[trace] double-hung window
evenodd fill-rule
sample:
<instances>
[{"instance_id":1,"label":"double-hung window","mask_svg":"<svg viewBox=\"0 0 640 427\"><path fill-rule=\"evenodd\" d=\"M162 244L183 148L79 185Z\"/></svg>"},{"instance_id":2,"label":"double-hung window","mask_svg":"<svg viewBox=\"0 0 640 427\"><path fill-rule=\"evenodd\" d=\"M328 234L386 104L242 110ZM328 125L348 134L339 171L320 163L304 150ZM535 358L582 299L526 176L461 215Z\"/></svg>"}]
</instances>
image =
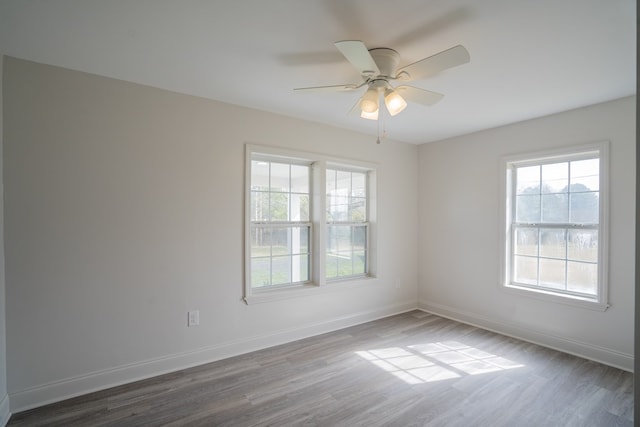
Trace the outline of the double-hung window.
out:
<instances>
[{"instance_id":1,"label":"double-hung window","mask_svg":"<svg viewBox=\"0 0 640 427\"><path fill-rule=\"evenodd\" d=\"M505 160L506 213L505 217L504 286L509 289L552 300L605 310L607 306L606 271L606 243L607 239L606 216L607 187L606 183L607 145L604 143L566 150L516 157Z\"/></svg>"},{"instance_id":2,"label":"double-hung window","mask_svg":"<svg viewBox=\"0 0 640 427\"><path fill-rule=\"evenodd\" d=\"M373 275L372 241L375 234L375 206L371 203L375 180L375 169L371 164L276 148L247 145L246 161L245 240L245 302L255 297L261 302L308 289L316 289L332 282L352 281Z\"/></svg>"},{"instance_id":3,"label":"double-hung window","mask_svg":"<svg viewBox=\"0 0 640 427\"><path fill-rule=\"evenodd\" d=\"M368 238L367 203L367 172L355 171L327 168L326 175L327 238L326 251L326 278L335 279L367 274L367 242Z\"/></svg>"},{"instance_id":4,"label":"double-hung window","mask_svg":"<svg viewBox=\"0 0 640 427\"><path fill-rule=\"evenodd\" d=\"M256 156L251 160L250 219L251 252L250 261L251 288L271 287L310 282L310 258L309 245L312 225L309 216L310 165L289 160L275 160Z\"/></svg>"}]
</instances>

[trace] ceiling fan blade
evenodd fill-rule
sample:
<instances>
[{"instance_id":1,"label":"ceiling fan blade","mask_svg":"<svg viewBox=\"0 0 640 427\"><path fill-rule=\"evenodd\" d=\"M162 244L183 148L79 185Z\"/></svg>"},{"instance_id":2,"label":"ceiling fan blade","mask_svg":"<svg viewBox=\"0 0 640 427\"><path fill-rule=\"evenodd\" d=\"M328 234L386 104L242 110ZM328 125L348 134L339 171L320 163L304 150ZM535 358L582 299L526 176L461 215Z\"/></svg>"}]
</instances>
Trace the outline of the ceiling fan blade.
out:
<instances>
[{"instance_id":1,"label":"ceiling fan blade","mask_svg":"<svg viewBox=\"0 0 640 427\"><path fill-rule=\"evenodd\" d=\"M442 99L444 95L439 93L430 91L423 89L410 86L399 86L394 89L400 94L400 95L408 101L417 103L428 106L434 105Z\"/></svg>"},{"instance_id":2,"label":"ceiling fan blade","mask_svg":"<svg viewBox=\"0 0 640 427\"><path fill-rule=\"evenodd\" d=\"M347 114L348 116L352 116L359 115L361 111L360 106L360 105L362 98L360 97L348 112Z\"/></svg>"},{"instance_id":3,"label":"ceiling fan blade","mask_svg":"<svg viewBox=\"0 0 640 427\"><path fill-rule=\"evenodd\" d=\"M470 57L468 51L461 44L431 56L399 69L397 75L401 80L413 80L434 75L440 71L466 63L470 61ZM404 73L409 74L404 78L400 75Z\"/></svg>"},{"instance_id":4,"label":"ceiling fan blade","mask_svg":"<svg viewBox=\"0 0 640 427\"><path fill-rule=\"evenodd\" d=\"M335 45L345 57L358 71L363 76L372 76L380 74L380 70L366 47L361 41L351 40L341 41L335 42Z\"/></svg>"},{"instance_id":5,"label":"ceiling fan blade","mask_svg":"<svg viewBox=\"0 0 640 427\"><path fill-rule=\"evenodd\" d=\"M351 91L359 88L361 85L351 84L344 84L342 85L322 86L314 87L294 88L293 91L304 92L338 92Z\"/></svg>"}]
</instances>

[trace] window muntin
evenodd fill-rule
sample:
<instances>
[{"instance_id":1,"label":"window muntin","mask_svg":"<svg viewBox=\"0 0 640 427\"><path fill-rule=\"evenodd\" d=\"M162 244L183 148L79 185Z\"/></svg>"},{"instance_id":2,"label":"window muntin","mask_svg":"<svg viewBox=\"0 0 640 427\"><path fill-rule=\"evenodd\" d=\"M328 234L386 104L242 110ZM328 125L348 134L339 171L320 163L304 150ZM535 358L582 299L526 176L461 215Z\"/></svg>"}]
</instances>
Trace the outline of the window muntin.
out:
<instances>
[{"instance_id":1,"label":"window muntin","mask_svg":"<svg viewBox=\"0 0 640 427\"><path fill-rule=\"evenodd\" d=\"M368 223L367 218L367 173L328 168L326 172L326 185L327 229L325 263L325 274L327 279L338 279L356 276L362 276L368 274L367 255Z\"/></svg>"},{"instance_id":2,"label":"window muntin","mask_svg":"<svg viewBox=\"0 0 640 427\"><path fill-rule=\"evenodd\" d=\"M311 232L311 225L309 221L310 185L310 166L283 161L253 159L251 163L250 206L251 235L250 262L251 288L264 288L310 282L310 255L309 244Z\"/></svg>"},{"instance_id":3,"label":"window muntin","mask_svg":"<svg viewBox=\"0 0 640 427\"><path fill-rule=\"evenodd\" d=\"M506 271L504 287L521 291L529 291L559 301L564 300L585 306L606 309L606 222L602 222L606 215L606 185L607 143L582 147L569 151L542 154L505 160L507 171L507 200Z\"/></svg>"}]
</instances>

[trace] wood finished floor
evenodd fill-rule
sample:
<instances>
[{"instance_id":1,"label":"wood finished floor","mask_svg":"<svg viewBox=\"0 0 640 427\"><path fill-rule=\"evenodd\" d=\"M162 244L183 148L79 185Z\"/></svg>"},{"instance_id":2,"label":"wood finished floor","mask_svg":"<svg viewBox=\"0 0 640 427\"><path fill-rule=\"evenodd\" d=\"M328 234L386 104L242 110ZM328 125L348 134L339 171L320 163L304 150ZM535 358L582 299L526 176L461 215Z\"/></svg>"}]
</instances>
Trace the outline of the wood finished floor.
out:
<instances>
[{"instance_id":1,"label":"wood finished floor","mask_svg":"<svg viewBox=\"0 0 640 427\"><path fill-rule=\"evenodd\" d=\"M419 311L414 311L322 335L87 395L16 414L10 419L9 426L365 426L512 426L516 427L569 426L633 426L633 374Z\"/></svg>"}]
</instances>

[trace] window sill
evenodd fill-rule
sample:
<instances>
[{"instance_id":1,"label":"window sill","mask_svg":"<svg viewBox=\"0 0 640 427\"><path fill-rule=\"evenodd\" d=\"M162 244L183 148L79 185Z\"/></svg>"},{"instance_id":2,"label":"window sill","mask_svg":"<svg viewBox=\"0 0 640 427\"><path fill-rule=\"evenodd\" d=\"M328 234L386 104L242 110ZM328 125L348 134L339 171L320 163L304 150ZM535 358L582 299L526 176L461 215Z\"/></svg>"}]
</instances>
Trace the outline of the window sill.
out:
<instances>
[{"instance_id":1,"label":"window sill","mask_svg":"<svg viewBox=\"0 0 640 427\"><path fill-rule=\"evenodd\" d=\"M270 289L253 291L251 295L248 295L242 298L243 302L248 305L271 302L300 297L304 297L334 292L346 289L354 289L370 285L375 278L372 276L361 276L361 277L332 281L320 286L314 283Z\"/></svg>"},{"instance_id":2,"label":"window sill","mask_svg":"<svg viewBox=\"0 0 640 427\"><path fill-rule=\"evenodd\" d=\"M547 290L538 289L534 289L524 286L519 286L516 284L511 284L507 285L501 285L500 288L506 292L517 295L544 301L568 305L603 312L609 307L609 304L588 298L563 294Z\"/></svg>"}]
</instances>

